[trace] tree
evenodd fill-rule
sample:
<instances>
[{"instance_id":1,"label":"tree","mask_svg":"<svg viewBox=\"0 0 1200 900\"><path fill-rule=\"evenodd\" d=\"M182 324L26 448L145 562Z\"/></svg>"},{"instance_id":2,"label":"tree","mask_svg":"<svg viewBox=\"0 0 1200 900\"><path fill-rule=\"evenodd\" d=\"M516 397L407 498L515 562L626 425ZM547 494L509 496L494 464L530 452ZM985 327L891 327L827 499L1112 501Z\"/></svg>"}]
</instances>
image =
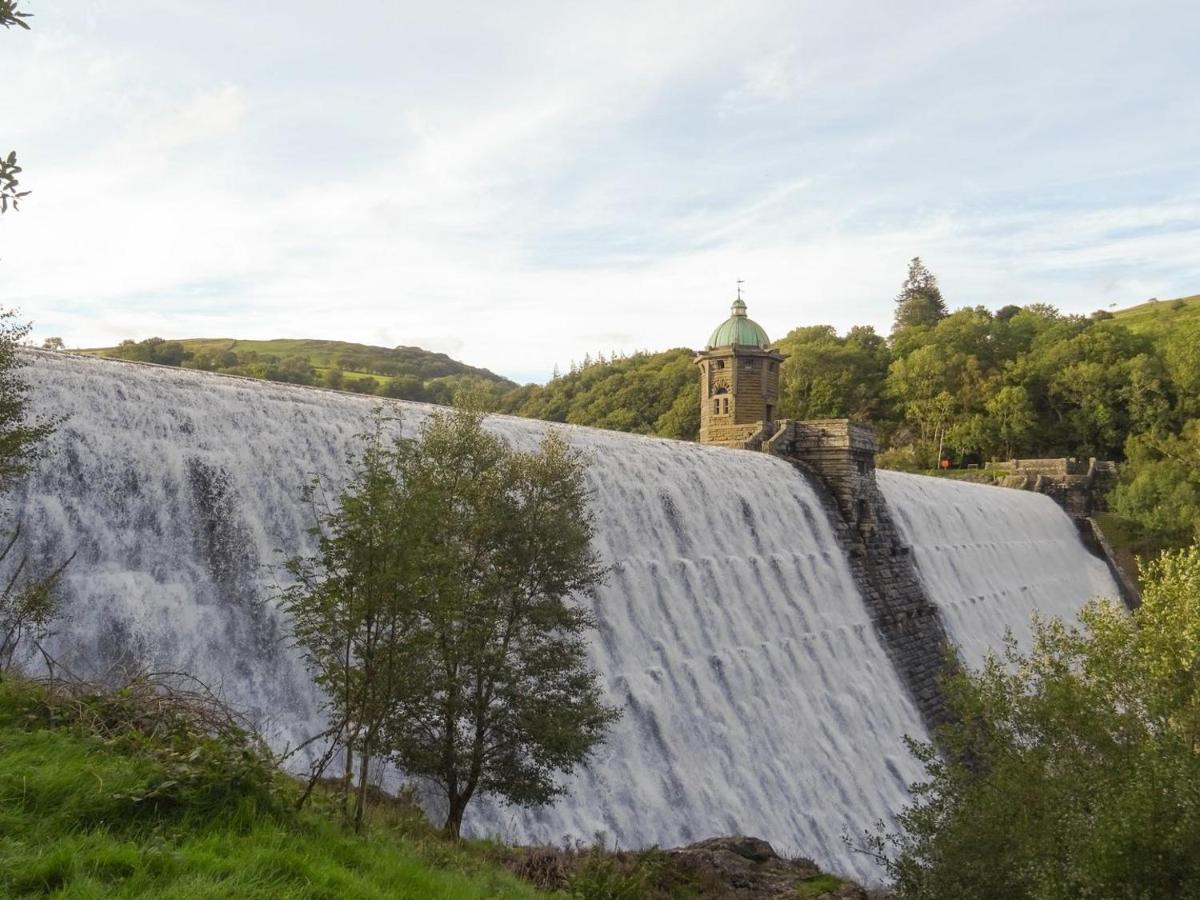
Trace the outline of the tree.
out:
<instances>
[{"instance_id":1,"label":"tree","mask_svg":"<svg viewBox=\"0 0 1200 900\"><path fill-rule=\"evenodd\" d=\"M1001 450L1005 459L1011 459L1016 451L1023 450L1037 421L1027 391L1022 386L1004 386L986 404L987 420L996 443L988 449Z\"/></svg>"},{"instance_id":2,"label":"tree","mask_svg":"<svg viewBox=\"0 0 1200 900\"><path fill-rule=\"evenodd\" d=\"M44 452L44 441L54 430L54 422L45 420L35 421L29 417L29 387L19 374L24 364L18 355L18 348L30 330L30 325L17 321L14 310L0 311L0 494L7 494ZM18 521L0 537L0 567L4 573L0 582L0 672L9 666L22 641L29 639L38 640L57 611L58 604L55 588L65 563L47 577L40 578L31 575L28 557L19 554L20 525Z\"/></svg>"},{"instance_id":3,"label":"tree","mask_svg":"<svg viewBox=\"0 0 1200 900\"><path fill-rule=\"evenodd\" d=\"M1108 498L1113 510L1134 522L1144 537L1178 546L1200 540L1200 420L1192 420L1184 424L1178 435L1158 436L1151 434L1133 436L1126 443L1127 464L1122 469L1120 482Z\"/></svg>"},{"instance_id":4,"label":"tree","mask_svg":"<svg viewBox=\"0 0 1200 900\"><path fill-rule=\"evenodd\" d=\"M424 576L420 554L425 546L412 534L422 520L401 477L401 457L385 442L383 417L378 417L351 472L349 484L331 508L320 513L312 533L319 539L317 556L292 558L287 567L296 582L283 593L283 604L293 621L293 632L317 684L325 693L330 720L328 749L314 768L309 791L339 750L344 754L343 810L358 831L362 827L372 760L387 754L380 738L404 683L419 584ZM319 481L308 487L304 495L311 504L321 500ZM353 814L347 810L348 789L357 779Z\"/></svg>"},{"instance_id":5,"label":"tree","mask_svg":"<svg viewBox=\"0 0 1200 900\"><path fill-rule=\"evenodd\" d=\"M22 171L15 151L11 151L7 156L0 157L0 213L6 212L10 206L14 209L18 209L19 203L30 191L19 191L19 181L17 177ZM0 0L0 24L7 29L15 26L29 31L30 25L24 20L32 16L18 9L20 0Z\"/></svg>"},{"instance_id":6,"label":"tree","mask_svg":"<svg viewBox=\"0 0 1200 900\"><path fill-rule=\"evenodd\" d=\"M1132 615L1112 601L1093 601L1080 615L1078 628L1056 621L1036 621L1032 649L1020 654L1011 640L1003 658L990 657L980 671L961 674L950 681L948 697L958 717L940 732L938 750L931 744L912 745L926 768L927 780L913 787L914 802L900 814L901 834L869 836L868 846L887 867L902 898L1194 897L1200 892L1200 547L1168 554L1142 568L1143 604Z\"/></svg>"},{"instance_id":7,"label":"tree","mask_svg":"<svg viewBox=\"0 0 1200 900\"><path fill-rule=\"evenodd\" d=\"M569 599L596 586L603 574L591 545L594 530L582 457L552 432L535 452L517 452L482 427L480 414L460 410L429 417L415 442L400 445L404 483L422 507L420 554L426 571L404 696L391 717L388 739L396 763L410 775L427 777L440 786L447 799L446 833L457 837L468 802L479 793L492 793L517 804L542 804L562 792L555 776L584 761L620 712L603 704L597 675L587 664L585 633L594 624L589 611Z\"/></svg>"},{"instance_id":8,"label":"tree","mask_svg":"<svg viewBox=\"0 0 1200 900\"><path fill-rule=\"evenodd\" d=\"M479 413L461 410L429 416L414 439L384 440L378 424L355 466L350 484L320 521L318 555L289 563L297 583L284 594L297 639L329 701L331 746L312 774L315 780L337 751L345 751L347 784L358 778L353 822L360 826L371 760L386 755L410 776L430 779L446 793L446 833L458 836L467 804L480 793L492 793L521 804L540 804L562 792L556 776L586 759L619 712L603 704L597 676L587 665L585 634L593 618L570 597L593 588L603 575L591 546L593 531L582 457L551 433L536 451L518 452L483 428Z\"/></svg>"},{"instance_id":9,"label":"tree","mask_svg":"<svg viewBox=\"0 0 1200 900\"><path fill-rule=\"evenodd\" d=\"M907 277L896 300L897 304L893 332L907 328L921 326L933 326L947 314L947 308L942 296L935 277L925 266L919 257L914 257L910 262Z\"/></svg>"}]
</instances>

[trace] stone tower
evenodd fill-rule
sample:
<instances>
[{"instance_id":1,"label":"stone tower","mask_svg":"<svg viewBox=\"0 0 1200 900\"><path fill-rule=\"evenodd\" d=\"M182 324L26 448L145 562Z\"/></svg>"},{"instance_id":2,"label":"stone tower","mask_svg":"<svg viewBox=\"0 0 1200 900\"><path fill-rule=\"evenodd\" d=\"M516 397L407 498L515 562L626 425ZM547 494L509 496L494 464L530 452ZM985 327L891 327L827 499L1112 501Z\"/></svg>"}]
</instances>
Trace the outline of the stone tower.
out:
<instances>
[{"instance_id":1,"label":"stone tower","mask_svg":"<svg viewBox=\"0 0 1200 900\"><path fill-rule=\"evenodd\" d=\"M699 436L702 443L739 447L774 420L777 414L780 363L787 357L772 347L764 329L747 317L745 304L739 296L733 304L730 317L713 332L705 349L697 354L695 361L700 370L701 388L701 420Z\"/></svg>"}]
</instances>

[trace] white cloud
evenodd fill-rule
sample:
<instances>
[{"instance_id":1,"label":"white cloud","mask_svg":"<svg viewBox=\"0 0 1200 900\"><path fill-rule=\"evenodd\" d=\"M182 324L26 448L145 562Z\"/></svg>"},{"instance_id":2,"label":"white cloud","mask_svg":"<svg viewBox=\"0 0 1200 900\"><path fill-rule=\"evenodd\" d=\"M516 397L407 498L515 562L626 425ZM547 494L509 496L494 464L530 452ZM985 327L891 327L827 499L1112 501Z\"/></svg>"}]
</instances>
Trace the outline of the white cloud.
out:
<instances>
[{"instance_id":1,"label":"white cloud","mask_svg":"<svg viewBox=\"0 0 1200 900\"><path fill-rule=\"evenodd\" d=\"M1200 277L1200 182L1183 161L1200 152L1198 109L1160 92L1197 74L1185 41L1171 43L1192 11L1181 8L1170 30L1112 9L1090 15L1017 5L969 4L902 14L887 5L843 7L763 2L641 6L399 7L360 4L328 22L303 2L265 41L250 38L284 13L278 8L227 4L198 17L187 4L139 4L133 25L55 12L30 39L2 34L15 103L6 115L35 193L19 214L0 218L0 291L49 333L81 346L149 336L309 336L425 346L501 372L543 372L590 352L697 344L724 314L737 277L746 278L752 313L773 333L807 322L886 325L907 258L925 256L954 303L1056 302L1085 312L1114 300L1194 292ZM1155 45L1155 63L1132 66L1127 85L1105 92L1111 66L1137 50L1103 36L1124 24L1127 42ZM1159 116L1168 142L1148 127Z\"/></svg>"}]
</instances>

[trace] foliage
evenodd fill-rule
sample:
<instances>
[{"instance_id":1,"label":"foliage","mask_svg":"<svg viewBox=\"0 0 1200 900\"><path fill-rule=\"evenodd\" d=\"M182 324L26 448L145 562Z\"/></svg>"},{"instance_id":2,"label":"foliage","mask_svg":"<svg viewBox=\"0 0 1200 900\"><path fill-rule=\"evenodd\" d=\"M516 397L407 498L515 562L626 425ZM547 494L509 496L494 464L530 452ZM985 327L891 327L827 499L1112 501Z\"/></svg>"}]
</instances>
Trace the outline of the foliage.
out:
<instances>
[{"instance_id":1,"label":"foliage","mask_svg":"<svg viewBox=\"0 0 1200 900\"><path fill-rule=\"evenodd\" d=\"M894 329L899 330L907 328L933 326L948 313L935 277L925 266L918 256L910 261L907 277L897 298Z\"/></svg>"},{"instance_id":2,"label":"foliage","mask_svg":"<svg viewBox=\"0 0 1200 900\"><path fill-rule=\"evenodd\" d=\"M384 816L368 837L348 835L315 807L299 814L290 810L298 786L279 772L258 773L267 780L247 782L237 759L203 750L187 763L196 747L179 740L177 732L141 726L113 729L117 722L150 721L134 693L67 700L48 684L9 680L0 685L0 835L0 895L193 899L235 897L253 900L324 897L386 898L401 897L477 900L542 896L487 861L472 847L448 847L428 832L395 831ZM204 792L172 786L175 756L203 773Z\"/></svg>"},{"instance_id":3,"label":"foliage","mask_svg":"<svg viewBox=\"0 0 1200 900\"><path fill-rule=\"evenodd\" d=\"M333 742L359 758L359 787L354 822L360 823L371 756L386 753L408 774L431 779L446 792L446 831L457 837L465 807L477 793L493 793L520 804L542 804L560 792L554 776L584 760L618 712L602 704L596 674L587 666L584 633L592 624L589 613L568 598L595 585L601 575L591 544L593 532L582 458L552 433L535 452L518 452L482 428L480 414L461 410L427 418L415 439L384 440L381 424L370 437L350 484L321 520L319 556L290 563L298 583L285 595L299 641L329 699Z\"/></svg>"},{"instance_id":4,"label":"foliage","mask_svg":"<svg viewBox=\"0 0 1200 900\"><path fill-rule=\"evenodd\" d=\"M331 720L328 748L311 775L310 790L338 750L345 753L344 787L348 788L357 774L353 820L356 830L364 823L371 760L380 754L382 730L400 696L410 655L409 640L416 614L414 599L423 577L423 544L417 536L423 511L403 481L401 454L392 451L384 440L384 420L378 416L360 457L354 461L350 481L331 509L318 511L319 523L312 531L318 539L318 556L293 558L287 565L296 582L283 593L283 605L292 618L294 635L327 699ZM319 481L305 492L309 502L321 501Z\"/></svg>"},{"instance_id":5,"label":"foliage","mask_svg":"<svg viewBox=\"0 0 1200 900\"><path fill-rule=\"evenodd\" d=\"M562 792L555 776L584 760L620 713L602 703L597 675L587 664L585 632L593 623L589 612L569 598L592 588L603 575L591 545L594 529L581 457L552 432L533 453L516 451L482 428L479 413L461 410L427 418L416 441L397 444L405 487L420 510L419 553L425 580L416 599L419 614L410 646L406 688L390 722L387 740L397 764L409 774L428 777L444 789L448 805L446 832L457 836L465 807L476 793L490 793L523 805L542 804Z\"/></svg>"},{"instance_id":6,"label":"foliage","mask_svg":"<svg viewBox=\"0 0 1200 900\"><path fill-rule=\"evenodd\" d=\"M541 386L530 385L512 392L502 400L501 410L523 416L630 432L695 440L699 427L699 382L691 350L676 349L654 354L641 353L607 360L586 358L583 364Z\"/></svg>"},{"instance_id":7,"label":"foliage","mask_svg":"<svg viewBox=\"0 0 1200 900\"><path fill-rule=\"evenodd\" d=\"M7 669L23 643L36 643L45 633L58 608L56 585L65 563L56 570L42 577L32 571L28 556L20 551L21 528L19 522L5 528L0 540L0 634L0 673ZM19 344L28 334L30 325L16 321L15 311L3 309L0 313L0 494L7 494L43 453L45 439L52 433L55 423L47 420L31 420L29 413L29 388L19 373L24 364L17 353Z\"/></svg>"},{"instance_id":8,"label":"foliage","mask_svg":"<svg viewBox=\"0 0 1200 900\"><path fill-rule=\"evenodd\" d=\"M316 385L400 399L447 404L463 389L481 388L496 399L516 385L486 370L462 364L443 354L402 346L391 349L334 341L310 340L247 341L223 339L197 339L170 341L154 337L141 341L125 340L117 347L83 352L113 357L296 384Z\"/></svg>"},{"instance_id":9,"label":"foliage","mask_svg":"<svg viewBox=\"0 0 1200 900\"><path fill-rule=\"evenodd\" d=\"M19 209L19 202L31 192L27 190L20 190L20 182L18 176L23 170L18 162L16 152L11 150L7 156L0 156L0 213L7 212L10 207L15 210Z\"/></svg>"},{"instance_id":10,"label":"foliage","mask_svg":"<svg viewBox=\"0 0 1200 900\"><path fill-rule=\"evenodd\" d=\"M886 342L869 327L854 328L844 337L839 337L831 326L812 326L793 330L776 344L788 357L781 370L779 407L791 418L848 417L872 421L880 418L884 401L882 389L890 358Z\"/></svg>"},{"instance_id":11,"label":"foliage","mask_svg":"<svg viewBox=\"0 0 1200 900\"><path fill-rule=\"evenodd\" d=\"M1131 615L1110 601L1095 601L1082 612L1078 629L1056 621L1036 621L1031 651L1019 654L1011 640L1003 658L990 657L980 671L956 676L947 688L958 719L939 733L940 753L932 744L912 744L929 780L913 787L915 802L900 815L901 835L872 835L867 845L885 862L901 898L1200 897L1200 548L1166 554L1143 571L1143 605Z\"/></svg>"},{"instance_id":12,"label":"foliage","mask_svg":"<svg viewBox=\"0 0 1200 900\"><path fill-rule=\"evenodd\" d=\"M22 171L15 151L10 151L7 156L0 156L0 214L7 212L10 206L15 210L19 208L19 202L31 192L19 190L20 185L17 177ZM33 14L19 10L20 0L0 0L0 25L7 29L15 26L29 31L30 26L26 20Z\"/></svg>"},{"instance_id":13,"label":"foliage","mask_svg":"<svg viewBox=\"0 0 1200 900\"><path fill-rule=\"evenodd\" d=\"M1200 420L1191 420L1185 424L1178 435L1142 435L1131 437L1126 446L1128 460L1123 470L1121 480L1109 497L1113 509L1139 526L1142 536L1162 539L1179 545L1200 540Z\"/></svg>"}]
</instances>

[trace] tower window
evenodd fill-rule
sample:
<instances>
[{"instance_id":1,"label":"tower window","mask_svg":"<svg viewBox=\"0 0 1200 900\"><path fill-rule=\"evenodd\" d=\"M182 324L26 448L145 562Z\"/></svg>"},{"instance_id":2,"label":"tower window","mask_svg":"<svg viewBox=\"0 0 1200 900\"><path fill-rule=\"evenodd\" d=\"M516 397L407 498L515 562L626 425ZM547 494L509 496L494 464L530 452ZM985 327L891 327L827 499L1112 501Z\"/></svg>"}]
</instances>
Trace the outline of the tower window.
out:
<instances>
[{"instance_id":1,"label":"tower window","mask_svg":"<svg viewBox=\"0 0 1200 900\"><path fill-rule=\"evenodd\" d=\"M716 360L713 364L715 369L724 369L725 365L724 360Z\"/></svg>"},{"instance_id":2,"label":"tower window","mask_svg":"<svg viewBox=\"0 0 1200 900\"><path fill-rule=\"evenodd\" d=\"M723 414L729 414L729 400L727 396L722 399Z\"/></svg>"},{"instance_id":3,"label":"tower window","mask_svg":"<svg viewBox=\"0 0 1200 900\"><path fill-rule=\"evenodd\" d=\"M720 414L720 398L713 399L713 404L712 414L716 415Z\"/></svg>"}]
</instances>

